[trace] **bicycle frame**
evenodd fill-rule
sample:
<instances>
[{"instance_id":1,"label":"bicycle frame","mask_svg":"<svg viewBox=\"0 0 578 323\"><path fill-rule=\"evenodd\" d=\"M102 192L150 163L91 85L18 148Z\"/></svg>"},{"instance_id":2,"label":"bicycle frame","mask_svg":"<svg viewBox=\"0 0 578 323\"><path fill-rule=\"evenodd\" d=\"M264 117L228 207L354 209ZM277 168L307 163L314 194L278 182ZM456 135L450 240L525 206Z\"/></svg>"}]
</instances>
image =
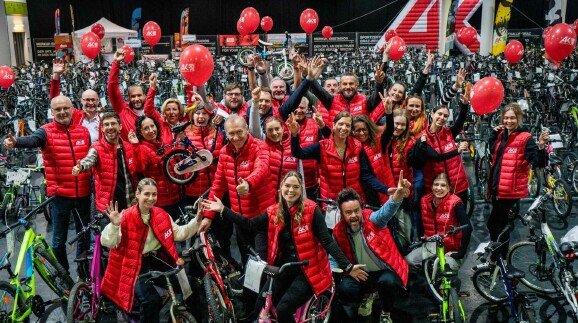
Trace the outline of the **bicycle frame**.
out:
<instances>
[{"instance_id":1,"label":"bicycle frame","mask_svg":"<svg viewBox=\"0 0 578 323\"><path fill-rule=\"evenodd\" d=\"M222 278L218 267L215 262L215 256L212 250L210 242L205 232L200 232L200 239L204 245L203 252L207 260L205 264L205 273L209 273L215 280L220 291L221 295L223 295L223 300L228 310L234 313L232 301L231 301L225 288L225 284Z\"/></svg>"},{"instance_id":2,"label":"bicycle frame","mask_svg":"<svg viewBox=\"0 0 578 323\"><path fill-rule=\"evenodd\" d=\"M437 256L439 260L439 267L441 271L442 279L442 288L443 292L442 297L442 313L444 322L448 322L450 318L446 315L450 312L449 306L448 295L447 291L452 287L454 281L453 279L449 279L450 273L446 272L446 267L445 250L443 245L443 241L441 242L436 242ZM458 303L460 310L461 317L465 319L465 312L461 303L458 299Z\"/></svg>"}]
</instances>

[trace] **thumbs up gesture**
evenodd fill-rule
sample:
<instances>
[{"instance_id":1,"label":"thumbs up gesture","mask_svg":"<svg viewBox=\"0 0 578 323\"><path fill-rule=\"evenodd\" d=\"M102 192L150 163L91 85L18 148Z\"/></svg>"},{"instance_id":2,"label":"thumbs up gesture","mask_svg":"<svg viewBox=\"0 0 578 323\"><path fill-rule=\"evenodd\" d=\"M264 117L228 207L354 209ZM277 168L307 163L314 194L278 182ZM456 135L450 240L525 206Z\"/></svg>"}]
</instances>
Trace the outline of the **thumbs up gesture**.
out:
<instances>
[{"instance_id":1,"label":"thumbs up gesture","mask_svg":"<svg viewBox=\"0 0 578 323\"><path fill-rule=\"evenodd\" d=\"M14 148L16 144L16 140L10 132L4 140L3 143L4 147L8 149L12 149Z\"/></svg>"},{"instance_id":2,"label":"thumbs up gesture","mask_svg":"<svg viewBox=\"0 0 578 323\"><path fill-rule=\"evenodd\" d=\"M74 176L78 176L78 174L82 172L83 168L81 164L80 165L80 161L78 161L77 165L74 166L72 170L72 175Z\"/></svg>"},{"instance_id":3,"label":"thumbs up gesture","mask_svg":"<svg viewBox=\"0 0 578 323\"><path fill-rule=\"evenodd\" d=\"M242 178L239 178L238 180L238 184L239 184L236 188L237 192L242 196L248 194L250 189L249 183Z\"/></svg>"}]
</instances>

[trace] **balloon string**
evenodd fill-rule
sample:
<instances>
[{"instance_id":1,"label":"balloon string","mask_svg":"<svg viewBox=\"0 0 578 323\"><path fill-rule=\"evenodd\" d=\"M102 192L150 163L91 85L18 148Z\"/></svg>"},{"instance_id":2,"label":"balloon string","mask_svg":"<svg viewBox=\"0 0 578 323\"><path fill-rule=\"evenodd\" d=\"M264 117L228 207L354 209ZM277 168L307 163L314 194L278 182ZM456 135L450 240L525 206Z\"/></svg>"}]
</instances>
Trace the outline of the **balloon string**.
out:
<instances>
[{"instance_id":1,"label":"balloon string","mask_svg":"<svg viewBox=\"0 0 578 323\"><path fill-rule=\"evenodd\" d=\"M384 26L380 32L378 33L381 34L391 25L391 24L401 13L403 11L404 7L401 7L397 14L386 24Z\"/></svg>"},{"instance_id":2,"label":"balloon string","mask_svg":"<svg viewBox=\"0 0 578 323\"><path fill-rule=\"evenodd\" d=\"M530 18L522 12L512 4L510 4L513 9L514 9L521 14L527 19L531 22L533 23L541 29L543 30L545 28Z\"/></svg>"},{"instance_id":3,"label":"balloon string","mask_svg":"<svg viewBox=\"0 0 578 323\"><path fill-rule=\"evenodd\" d=\"M362 18L373 13L385 8L399 1L400 0L395 0L395 1L378 8L367 13L352 19L337 25L333 26L332 27L332 28L336 28L351 22Z\"/></svg>"}]
</instances>

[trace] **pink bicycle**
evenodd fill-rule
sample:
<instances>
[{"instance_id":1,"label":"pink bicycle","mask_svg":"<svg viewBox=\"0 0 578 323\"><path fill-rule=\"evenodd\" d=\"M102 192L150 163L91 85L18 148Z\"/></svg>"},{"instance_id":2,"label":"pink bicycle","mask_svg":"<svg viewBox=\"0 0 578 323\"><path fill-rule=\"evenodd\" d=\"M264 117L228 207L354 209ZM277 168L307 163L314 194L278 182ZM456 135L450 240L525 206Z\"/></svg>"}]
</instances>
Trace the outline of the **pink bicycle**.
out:
<instances>
[{"instance_id":1,"label":"pink bicycle","mask_svg":"<svg viewBox=\"0 0 578 323\"><path fill-rule=\"evenodd\" d=\"M297 323L313 322L318 323L325 323L329 322L331 310L331 305L335 292L335 283L331 288L327 290L319 296L314 295L302 306L298 309L294 315L295 321ZM265 304L259 313L258 320L259 323L266 323L277 322L277 316L275 307L272 300L272 292L273 280L280 275L287 268L297 266L309 266L309 260L298 262L292 262L283 264L280 268L266 264L264 272L271 279L265 298ZM265 263L252 248L249 247L250 257L259 262Z\"/></svg>"}]
</instances>

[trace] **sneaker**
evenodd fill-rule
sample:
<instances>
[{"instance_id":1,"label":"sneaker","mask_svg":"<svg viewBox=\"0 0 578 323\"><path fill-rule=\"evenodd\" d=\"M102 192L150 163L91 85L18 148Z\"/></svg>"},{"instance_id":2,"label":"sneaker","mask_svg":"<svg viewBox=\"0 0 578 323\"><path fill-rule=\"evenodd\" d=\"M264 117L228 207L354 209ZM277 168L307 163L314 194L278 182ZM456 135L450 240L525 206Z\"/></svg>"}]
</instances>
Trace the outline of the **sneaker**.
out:
<instances>
[{"instance_id":1,"label":"sneaker","mask_svg":"<svg viewBox=\"0 0 578 323\"><path fill-rule=\"evenodd\" d=\"M472 272L475 272L480 269L485 269L490 268L490 264L489 262L486 262L479 264L471 268Z\"/></svg>"},{"instance_id":2,"label":"sneaker","mask_svg":"<svg viewBox=\"0 0 578 323\"><path fill-rule=\"evenodd\" d=\"M365 298L362 303L358 309L358 314L365 317L370 316L372 312L373 301L373 297L372 296L368 296L370 297Z\"/></svg>"},{"instance_id":3,"label":"sneaker","mask_svg":"<svg viewBox=\"0 0 578 323\"><path fill-rule=\"evenodd\" d=\"M385 314L386 313L381 313L379 323L393 323L393 322L391 318L389 313Z\"/></svg>"}]
</instances>

